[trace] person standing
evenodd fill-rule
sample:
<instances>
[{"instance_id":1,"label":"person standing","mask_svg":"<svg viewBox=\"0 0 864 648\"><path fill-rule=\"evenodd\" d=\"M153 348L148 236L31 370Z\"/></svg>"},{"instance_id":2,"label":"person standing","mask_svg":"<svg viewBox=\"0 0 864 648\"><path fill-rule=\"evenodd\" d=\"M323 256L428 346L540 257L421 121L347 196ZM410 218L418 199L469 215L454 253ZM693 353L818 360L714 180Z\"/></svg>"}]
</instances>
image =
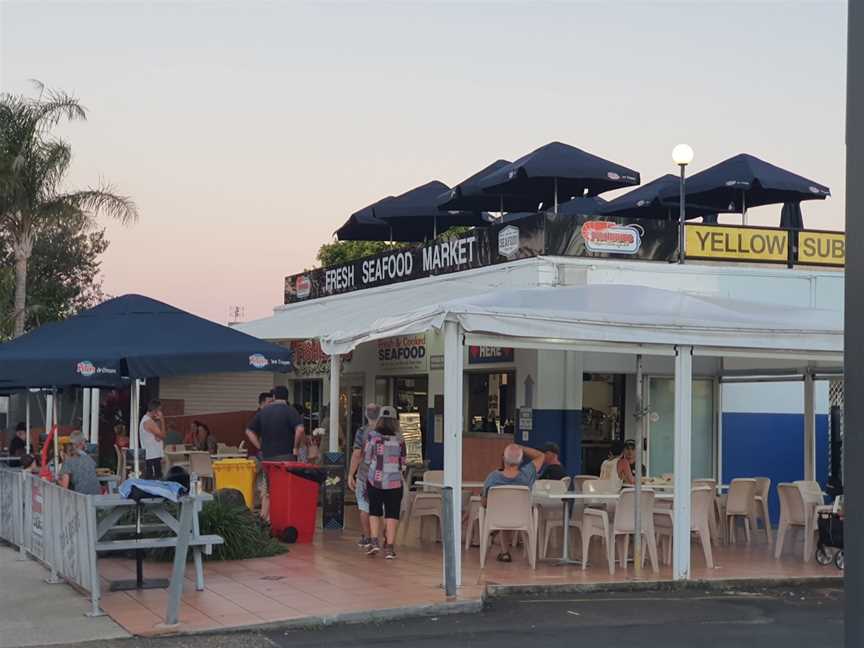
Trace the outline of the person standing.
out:
<instances>
[{"instance_id":1,"label":"person standing","mask_svg":"<svg viewBox=\"0 0 864 648\"><path fill-rule=\"evenodd\" d=\"M406 445L399 432L399 425L394 408L384 406L381 410L375 429L368 433L364 450L365 460L368 464L367 487L369 506L371 541L367 554L372 557L381 551L379 539L383 531L385 559L396 559L395 543L399 520L403 493L402 475L406 465Z\"/></svg>"},{"instance_id":2,"label":"person standing","mask_svg":"<svg viewBox=\"0 0 864 648\"><path fill-rule=\"evenodd\" d=\"M289 392L286 386L276 386L273 391L273 402L261 408L248 425L245 433L253 447L259 450L263 461L296 461L300 448L304 443L304 429L302 420L294 407L288 404ZM269 484L265 474L261 495L261 517L269 520Z\"/></svg>"},{"instance_id":3,"label":"person standing","mask_svg":"<svg viewBox=\"0 0 864 648\"><path fill-rule=\"evenodd\" d=\"M9 444L8 449L9 456L14 457L22 457L26 452L26 446L27 428L25 422L19 422L16 426L15 435Z\"/></svg>"},{"instance_id":4,"label":"person standing","mask_svg":"<svg viewBox=\"0 0 864 648\"><path fill-rule=\"evenodd\" d=\"M145 452L145 479L162 480L162 462L164 455L164 440L167 435L161 401L156 399L149 402L147 412L139 424L139 432L140 446Z\"/></svg>"},{"instance_id":5,"label":"person standing","mask_svg":"<svg viewBox=\"0 0 864 648\"><path fill-rule=\"evenodd\" d=\"M370 431L375 429L381 408L376 403L370 403L366 406L365 415L366 423L357 429L353 440L351 460L348 475L348 487L355 492L361 527L361 537L357 545L368 550L370 548L372 535L370 530L369 513L369 503L367 491L367 481L369 465L366 461L364 452L366 440Z\"/></svg>"}]
</instances>

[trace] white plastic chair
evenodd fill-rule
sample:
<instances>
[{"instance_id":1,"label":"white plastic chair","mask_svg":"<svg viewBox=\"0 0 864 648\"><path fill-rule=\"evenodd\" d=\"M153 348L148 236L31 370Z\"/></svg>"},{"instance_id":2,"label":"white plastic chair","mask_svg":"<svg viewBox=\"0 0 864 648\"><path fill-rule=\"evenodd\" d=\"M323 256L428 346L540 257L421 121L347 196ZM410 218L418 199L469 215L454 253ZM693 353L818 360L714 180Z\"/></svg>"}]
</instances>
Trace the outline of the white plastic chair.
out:
<instances>
[{"instance_id":1,"label":"white plastic chair","mask_svg":"<svg viewBox=\"0 0 864 648\"><path fill-rule=\"evenodd\" d=\"M424 486L422 491L414 493L408 507L406 530L413 519L420 519L420 535L422 540L422 522L424 518L433 518L437 519L436 540L442 536L442 516L441 489L433 486ZM443 485L444 471L426 471L423 481L430 484Z\"/></svg>"},{"instance_id":2,"label":"white plastic chair","mask_svg":"<svg viewBox=\"0 0 864 648\"><path fill-rule=\"evenodd\" d=\"M772 533L768 499L770 493L771 479L764 477L755 477L756 485L751 516L751 523L754 533L758 528L758 521L762 519L769 547L772 543Z\"/></svg>"},{"instance_id":3,"label":"white plastic chair","mask_svg":"<svg viewBox=\"0 0 864 648\"><path fill-rule=\"evenodd\" d=\"M691 499L691 532L695 533L702 546L706 564L710 568L714 568L712 544L712 536L710 519L714 514L716 491L707 485L695 485L692 490ZM665 564L671 563L673 543L673 526L674 514L672 510L666 509L655 509L654 521L657 534L660 538L664 549Z\"/></svg>"},{"instance_id":4,"label":"white plastic chair","mask_svg":"<svg viewBox=\"0 0 864 648\"><path fill-rule=\"evenodd\" d=\"M536 480L532 490L532 498L538 514L538 538L543 538L540 548L540 557L545 558L548 551L548 545L553 529L563 529L563 505L561 500L549 498L549 495L561 495L568 491L570 479L565 477L560 480Z\"/></svg>"},{"instance_id":5,"label":"white plastic chair","mask_svg":"<svg viewBox=\"0 0 864 648\"><path fill-rule=\"evenodd\" d=\"M735 544L737 535L736 520L740 518L744 522L746 542L749 546L751 539L750 521L756 489L756 480L751 478L737 479L732 480L726 501L725 516L730 543Z\"/></svg>"},{"instance_id":6,"label":"white plastic chair","mask_svg":"<svg viewBox=\"0 0 864 648\"><path fill-rule=\"evenodd\" d=\"M480 517L480 513L482 506L482 501L480 495L475 495L470 498L468 506L468 518L465 530L465 550L470 549L474 539L474 529L477 528L478 537L480 533L479 525Z\"/></svg>"},{"instance_id":7,"label":"white plastic chair","mask_svg":"<svg viewBox=\"0 0 864 648\"><path fill-rule=\"evenodd\" d=\"M582 485L587 481L595 481L599 479L597 476L591 475L577 475L573 477L573 488L574 492L579 493L583 492Z\"/></svg>"},{"instance_id":8,"label":"white plastic chair","mask_svg":"<svg viewBox=\"0 0 864 648\"><path fill-rule=\"evenodd\" d=\"M616 548L621 548L620 563L622 567L626 569L630 536L635 534L635 507L636 495L634 489L627 488L623 490L617 504L612 532L613 558L613 565ZM659 572L658 552L656 534L654 524L654 513L655 491L648 489L641 491L640 502L641 509L644 513L640 516L641 530L641 535L643 539L643 545L647 547L654 573Z\"/></svg>"},{"instance_id":9,"label":"white plastic chair","mask_svg":"<svg viewBox=\"0 0 864 648\"><path fill-rule=\"evenodd\" d=\"M199 479L208 480L205 484L209 483L211 491L214 475L211 456L206 452L192 452L189 456L189 472L197 474Z\"/></svg>"},{"instance_id":10,"label":"white plastic chair","mask_svg":"<svg viewBox=\"0 0 864 648\"><path fill-rule=\"evenodd\" d=\"M781 557L787 534L797 528L802 530L805 535L804 539L803 560L806 562L812 559L814 551L814 542L817 529L814 515L808 515L805 501L799 488L794 484L782 483L777 486L781 509L775 545L775 560Z\"/></svg>"},{"instance_id":11,"label":"white plastic chair","mask_svg":"<svg viewBox=\"0 0 864 648\"><path fill-rule=\"evenodd\" d=\"M709 487L711 490L711 508L709 512L709 521L712 540L716 542L720 542L724 535L723 515L717 492L717 483L716 479L701 478L693 480L693 488L704 487Z\"/></svg>"},{"instance_id":12,"label":"white plastic chair","mask_svg":"<svg viewBox=\"0 0 864 648\"><path fill-rule=\"evenodd\" d=\"M532 569L536 568L537 526L537 515L531 503L531 490L526 486L500 486L489 489L487 496L486 507L480 509L480 539L481 543L480 556L481 569L485 568L486 556L488 552L490 536L494 532L524 532L527 536L527 551L529 563Z\"/></svg>"}]
</instances>

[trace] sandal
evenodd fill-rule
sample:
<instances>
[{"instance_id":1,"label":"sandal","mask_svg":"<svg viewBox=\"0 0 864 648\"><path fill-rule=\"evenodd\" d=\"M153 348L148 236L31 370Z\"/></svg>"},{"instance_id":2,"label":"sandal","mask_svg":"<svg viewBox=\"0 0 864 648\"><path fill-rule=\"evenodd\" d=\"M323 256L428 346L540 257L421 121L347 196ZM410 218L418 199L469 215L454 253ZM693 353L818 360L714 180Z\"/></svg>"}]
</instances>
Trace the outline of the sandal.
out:
<instances>
[{"instance_id":1,"label":"sandal","mask_svg":"<svg viewBox=\"0 0 864 648\"><path fill-rule=\"evenodd\" d=\"M497 561L505 563L510 563L512 562L512 558L509 552L504 552L497 555Z\"/></svg>"}]
</instances>

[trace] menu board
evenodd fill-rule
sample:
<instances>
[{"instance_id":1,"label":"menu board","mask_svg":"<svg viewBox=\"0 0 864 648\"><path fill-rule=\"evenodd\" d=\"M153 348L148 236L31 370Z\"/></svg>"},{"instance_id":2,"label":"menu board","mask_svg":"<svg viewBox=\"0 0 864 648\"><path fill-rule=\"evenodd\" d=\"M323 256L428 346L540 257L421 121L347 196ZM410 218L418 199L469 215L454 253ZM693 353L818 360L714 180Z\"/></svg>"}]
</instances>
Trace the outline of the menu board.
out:
<instances>
[{"instance_id":1,"label":"menu board","mask_svg":"<svg viewBox=\"0 0 864 648\"><path fill-rule=\"evenodd\" d=\"M406 446L407 464L418 464L422 463L422 433L419 413L399 413L399 420L401 433Z\"/></svg>"},{"instance_id":2,"label":"menu board","mask_svg":"<svg viewBox=\"0 0 864 648\"><path fill-rule=\"evenodd\" d=\"M340 452L329 452L324 454L322 467L325 471L326 477L322 487L322 528L326 530L338 530L344 528L345 473L345 455Z\"/></svg>"}]
</instances>

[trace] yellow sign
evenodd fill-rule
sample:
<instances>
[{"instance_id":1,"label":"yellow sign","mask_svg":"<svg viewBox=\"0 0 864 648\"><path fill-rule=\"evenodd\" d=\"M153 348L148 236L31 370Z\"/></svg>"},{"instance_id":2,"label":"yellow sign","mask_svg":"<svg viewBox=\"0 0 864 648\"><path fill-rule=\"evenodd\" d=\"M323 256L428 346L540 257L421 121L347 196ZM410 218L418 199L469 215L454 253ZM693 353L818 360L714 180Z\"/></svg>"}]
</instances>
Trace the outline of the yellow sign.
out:
<instances>
[{"instance_id":1,"label":"yellow sign","mask_svg":"<svg viewBox=\"0 0 864 648\"><path fill-rule=\"evenodd\" d=\"M841 266L845 265L845 233L810 232L802 231L798 235L798 263L817 265L834 265Z\"/></svg>"},{"instance_id":2,"label":"yellow sign","mask_svg":"<svg viewBox=\"0 0 864 648\"><path fill-rule=\"evenodd\" d=\"M686 229L686 256L694 258L748 261L758 261L787 262L789 237L787 231L766 228L694 225L687 224Z\"/></svg>"}]
</instances>

